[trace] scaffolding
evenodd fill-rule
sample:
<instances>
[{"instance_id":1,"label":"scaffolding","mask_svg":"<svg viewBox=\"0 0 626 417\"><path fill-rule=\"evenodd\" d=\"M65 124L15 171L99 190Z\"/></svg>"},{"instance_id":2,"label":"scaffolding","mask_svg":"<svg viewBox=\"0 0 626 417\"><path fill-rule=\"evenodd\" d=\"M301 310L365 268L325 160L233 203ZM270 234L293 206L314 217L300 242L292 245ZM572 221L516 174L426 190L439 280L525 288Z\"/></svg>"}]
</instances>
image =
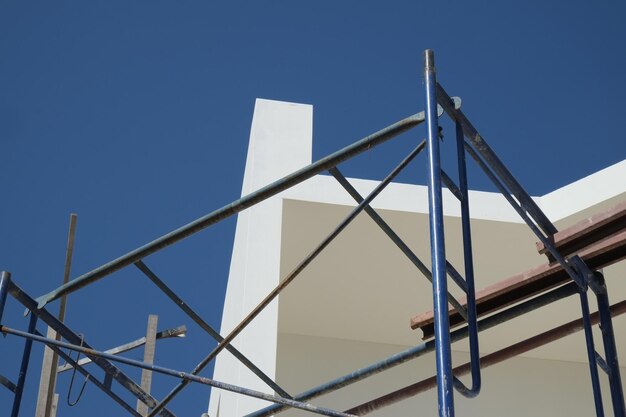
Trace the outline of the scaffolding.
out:
<instances>
[{"instance_id":1,"label":"scaffolding","mask_svg":"<svg viewBox=\"0 0 626 417\"><path fill-rule=\"evenodd\" d=\"M26 339L17 382L0 376L0 383L15 394L11 417L18 416L33 341L45 344L133 416L174 416L168 405L187 385L193 382L269 401L275 404L252 413L246 417L275 415L292 407L322 415L338 417L361 416L430 388L437 388L440 417L455 416L453 390L469 398L477 396L481 388L481 369L578 330L584 329L596 415L604 416L599 377L600 369L608 375L613 416L626 417L624 399L611 316L626 311L625 301L610 307L606 283L597 269L623 258L626 247L626 205L586 226L559 232L513 176L462 112L460 98L451 98L436 79L433 50L426 50L424 72L426 103L425 111L410 116L124 255L68 282L37 299L24 292L7 271L0 275L0 332ZM432 284L434 310L413 319L412 327L423 329L426 342L296 395L291 395L232 345L233 340L362 212L367 213ZM146 257L325 171L329 172L357 203L347 216L228 334L222 336L183 301L144 261ZM216 342L217 346L188 373L94 349L84 338L73 331L46 308L48 304L129 266L134 266ZM476 291L473 272L466 155L472 158L533 232L539 241L538 250L547 255L550 263L542 273L542 279L509 281L495 290ZM372 202L417 155L426 149L428 158L428 189L432 269L427 267L371 206ZM435 352L437 375L343 412L310 404L311 400L428 353ZM574 294L579 296L582 318L481 358L478 341L479 332ZM361 196L338 169L338 165L421 124L426 124L427 136L367 196ZM224 350L228 351L263 381L276 395L269 394L200 376L200 372ZM444 186L460 201L463 244L463 275L446 259L442 192ZM115 362L171 376L179 381L163 399L157 400L118 368ZM441 168L439 119L446 113L456 127L455 138L458 166L458 184ZM5 326L2 317L8 294L22 304L30 315L28 330L22 331ZM469 338L470 363L452 369L451 342ZM150 410L141 414L111 389L114 380ZM82 353L105 372L101 381L81 363L71 358L63 349ZM591 327L598 322L602 330L603 357L596 350ZM464 301L457 300L448 290L448 276L467 295ZM36 328L40 319L64 339L43 336ZM597 299L599 313L591 314L588 300L589 290ZM471 386L463 385L458 376L471 373ZM610 244L599 240L611 236Z\"/></svg>"}]
</instances>

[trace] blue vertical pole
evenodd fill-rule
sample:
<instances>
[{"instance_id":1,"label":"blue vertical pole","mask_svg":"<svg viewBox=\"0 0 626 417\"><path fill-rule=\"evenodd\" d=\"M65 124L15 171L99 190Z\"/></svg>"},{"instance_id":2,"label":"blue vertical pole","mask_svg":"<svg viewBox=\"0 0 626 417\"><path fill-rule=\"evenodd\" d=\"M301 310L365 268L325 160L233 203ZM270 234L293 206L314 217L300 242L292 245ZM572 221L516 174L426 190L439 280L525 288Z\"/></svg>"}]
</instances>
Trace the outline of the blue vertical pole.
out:
<instances>
[{"instance_id":1,"label":"blue vertical pole","mask_svg":"<svg viewBox=\"0 0 626 417\"><path fill-rule=\"evenodd\" d=\"M444 239L439 142L439 131L437 115L436 82L434 55L433 50L426 50L424 75L425 79L428 162L428 185L431 256L432 263L435 343L439 413L439 417L454 417L453 389L453 378L451 362L446 273L445 243Z\"/></svg>"},{"instance_id":2,"label":"blue vertical pole","mask_svg":"<svg viewBox=\"0 0 626 417\"><path fill-rule=\"evenodd\" d=\"M480 357L478 335L473 257L471 234L467 173L465 149L464 145L465 141L461 124L457 120L456 125L457 156L459 183L459 187L462 195L461 206L461 216L463 240L464 258L464 270L467 288L467 308L469 335L469 341L471 361L472 386L470 390L465 389L459 390L457 385L457 390L466 397L473 398L479 394L481 387Z\"/></svg>"},{"instance_id":3,"label":"blue vertical pole","mask_svg":"<svg viewBox=\"0 0 626 417\"><path fill-rule=\"evenodd\" d=\"M11 415L11 417L18 417L26 375L30 359L31 350L33 341L32 339L26 339L20 369L18 380L16 386L15 395ZM28 333L34 334L38 316L31 312L31 315L28 329Z\"/></svg>"},{"instance_id":4,"label":"blue vertical pole","mask_svg":"<svg viewBox=\"0 0 626 417\"><path fill-rule=\"evenodd\" d=\"M2 322L2 318L7 297L11 274L5 271L1 271L0 274L0 325Z\"/></svg>"},{"instance_id":5,"label":"blue vertical pole","mask_svg":"<svg viewBox=\"0 0 626 417\"><path fill-rule=\"evenodd\" d=\"M626 416L626 409L618 359L610 310L610 304L608 299L608 295L602 274L596 271L596 278L604 291L596 294L597 298L598 309L600 317L600 323L605 353L605 360L608 367L608 373L613 410L615 417L622 417Z\"/></svg>"},{"instance_id":6,"label":"blue vertical pole","mask_svg":"<svg viewBox=\"0 0 626 417\"><path fill-rule=\"evenodd\" d=\"M596 411L596 417L604 417L604 409L602 399L602 395L596 358L596 353L592 330L592 325L590 317L590 312L587 294L587 289L579 289L580 298L584 330L591 378L592 387L594 398L594 403Z\"/></svg>"}]
</instances>

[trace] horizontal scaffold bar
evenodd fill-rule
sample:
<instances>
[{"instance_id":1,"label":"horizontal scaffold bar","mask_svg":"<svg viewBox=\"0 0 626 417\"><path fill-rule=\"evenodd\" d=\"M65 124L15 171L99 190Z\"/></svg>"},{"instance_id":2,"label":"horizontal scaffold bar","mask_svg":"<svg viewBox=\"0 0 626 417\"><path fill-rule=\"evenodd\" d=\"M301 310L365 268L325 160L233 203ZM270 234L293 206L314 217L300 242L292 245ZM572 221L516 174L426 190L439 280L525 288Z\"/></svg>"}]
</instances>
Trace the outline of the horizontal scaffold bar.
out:
<instances>
[{"instance_id":1,"label":"horizontal scaffold bar","mask_svg":"<svg viewBox=\"0 0 626 417\"><path fill-rule=\"evenodd\" d=\"M435 347L434 340L430 340L380 361L308 390L293 398L300 401L306 401L337 390L389 369L433 351ZM486 330L559 300L577 293L578 288L573 282L537 297L485 318L478 322L478 331ZM285 411L287 407L279 405L273 405L249 414L244 417L266 417ZM450 338L453 343L468 337L468 330L466 326L451 333Z\"/></svg>"},{"instance_id":2,"label":"horizontal scaffold bar","mask_svg":"<svg viewBox=\"0 0 626 417\"><path fill-rule=\"evenodd\" d=\"M76 278L46 294L37 298L39 309L50 302L90 284L114 272L132 264L160 250L246 209L341 163L423 123L426 118L423 111L399 121L372 134L346 147L249 194L169 233L160 237L155 240ZM460 106L460 100L453 100L455 106ZM438 112L442 114L444 109L439 108Z\"/></svg>"},{"instance_id":3,"label":"horizontal scaffold bar","mask_svg":"<svg viewBox=\"0 0 626 417\"><path fill-rule=\"evenodd\" d=\"M522 354L560 339L583 329L583 319L577 319L497 351L481 357L480 362L481 368L485 368ZM346 412L362 416L385 407L409 398L436 387L436 378L433 376L360 405L347 410ZM612 306L610 309L612 316L616 316L626 313L626 301L622 301ZM466 374L470 371L470 364L467 363L454 368L453 372L456 377ZM590 316L591 324L597 324L599 320L599 313L597 312Z\"/></svg>"},{"instance_id":4,"label":"horizontal scaffold bar","mask_svg":"<svg viewBox=\"0 0 626 417\"><path fill-rule=\"evenodd\" d=\"M257 398L286 405L314 413L334 417L357 417L351 414L336 411L306 403L280 397L249 389L176 370L110 354L85 347L48 338L32 333L26 332L0 325L0 332L43 343L49 346L55 346L79 352L89 356L118 362L170 376L203 384Z\"/></svg>"}]
</instances>

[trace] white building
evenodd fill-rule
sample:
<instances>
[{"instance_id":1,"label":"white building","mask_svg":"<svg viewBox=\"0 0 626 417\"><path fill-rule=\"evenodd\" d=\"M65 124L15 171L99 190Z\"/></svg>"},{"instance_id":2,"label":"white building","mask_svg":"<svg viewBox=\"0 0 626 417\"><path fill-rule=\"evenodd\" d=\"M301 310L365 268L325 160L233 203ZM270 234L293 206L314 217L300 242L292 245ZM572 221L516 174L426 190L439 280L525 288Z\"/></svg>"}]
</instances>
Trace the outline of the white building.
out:
<instances>
[{"instance_id":1,"label":"white building","mask_svg":"<svg viewBox=\"0 0 626 417\"><path fill-rule=\"evenodd\" d=\"M258 317L232 343L292 396L421 343L421 331L411 330L408 319L433 307L430 284L367 215L362 214ZM221 334L225 335L247 314L337 225L356 203L331 176L319 175L239 214L222 323ZM582 332L483 370L483 389L477 398L469 400L455 394L456 416L595 416L584 338ZM257 100L252 125L242 196L311 163L313 107L308 105ZM537 253L535 237L500 194L472 191L470 195L477 290L546 262L546 257ZM626 199L626 160L552 192L534 199L560 230ZM371 204L423 261L430 266L426 186L393 183ZM434 357L431 353L310 402L342 411L435 374ZM570 297L479 334L481 351L487 354L581 316L578 297ZM208 412L211 417L239 417L263 407L270 403L213 389ZM227 352L217 357L214 379L271 393L268 387ZM370 414L376 416L437 416L437 393L433 390ZM444 190L447 257L462 271L462 256L458 202ZM622 261L604 269L612 303L626 299L626 262ZM622 365L626 364L626 316L614 318L615 334ZM453 345L453 366L467 362L467 340ZM363 196L374 188L376 181L350 179ZM607 414L611 413L609 389L603 391ZM302 411L289 410L284 416L313 415Z\"/></svg>"}]
</instances>

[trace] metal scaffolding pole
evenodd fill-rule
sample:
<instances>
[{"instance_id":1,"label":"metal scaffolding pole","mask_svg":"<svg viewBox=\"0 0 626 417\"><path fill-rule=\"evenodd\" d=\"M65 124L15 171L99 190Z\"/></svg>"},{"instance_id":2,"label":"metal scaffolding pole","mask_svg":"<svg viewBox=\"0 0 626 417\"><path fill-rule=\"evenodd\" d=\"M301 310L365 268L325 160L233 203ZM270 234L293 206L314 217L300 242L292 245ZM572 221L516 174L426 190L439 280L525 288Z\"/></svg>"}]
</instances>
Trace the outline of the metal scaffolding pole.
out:
<instances>
[{"instance_id":1,"label":"metal scaffolding pole","mask_svg":"<svg viewBox=\"0 0 626 417\"><path fill-rule=\"evenodd\" d=\"M329 169L350 158L364 152L393 138L424 122L425 118L423 111L399 121L305 167L233 202L214 211L116 259L80 276L48 293L37 298L38 308L42 308L48 303L66 294L71 293L100 279L116 271L132 264L154 253L237 213Z\"/></svg>"},{"instance_id":2,"label":"metal scaffolding pole","mask_svg":"<svg viewBox=\"0 0 626 417\"><path fill-rule=\"evenodd\" d=\"M481 358L481 368L485 368L504 361L539 347L560 339L583 329L583 319L577 319L525 340L487 355ZM435 387L437 383L434 376L408 386L354 407L345 412L361 416L366 415L372 412L401 401L412 397ZM611 316L617 316L626 313L626 300L616 304L610 308ZM470 373L470 362L452 369L456 376ZM599 323L599 311L590 316L590 319L593 324Z\"/></svg>"},{"instance_id":3,"label":"metal scaffolding pole","mask_svg":"<svg viewBox=\"0 0 626 417\"><path fill-rule=\"evenodd\" d=\"M428 190L431 255L433 279L433 300L435 319L435 349L438 386L439 417L454 417L453 382L448 314L446 261L443 222L443 213L441 183L441 173L439 143L439 129L437 117L436 76L433 50L425 50L424 72L426 93L426 106L428 157Z\"/></svg>"}]
</instances>

